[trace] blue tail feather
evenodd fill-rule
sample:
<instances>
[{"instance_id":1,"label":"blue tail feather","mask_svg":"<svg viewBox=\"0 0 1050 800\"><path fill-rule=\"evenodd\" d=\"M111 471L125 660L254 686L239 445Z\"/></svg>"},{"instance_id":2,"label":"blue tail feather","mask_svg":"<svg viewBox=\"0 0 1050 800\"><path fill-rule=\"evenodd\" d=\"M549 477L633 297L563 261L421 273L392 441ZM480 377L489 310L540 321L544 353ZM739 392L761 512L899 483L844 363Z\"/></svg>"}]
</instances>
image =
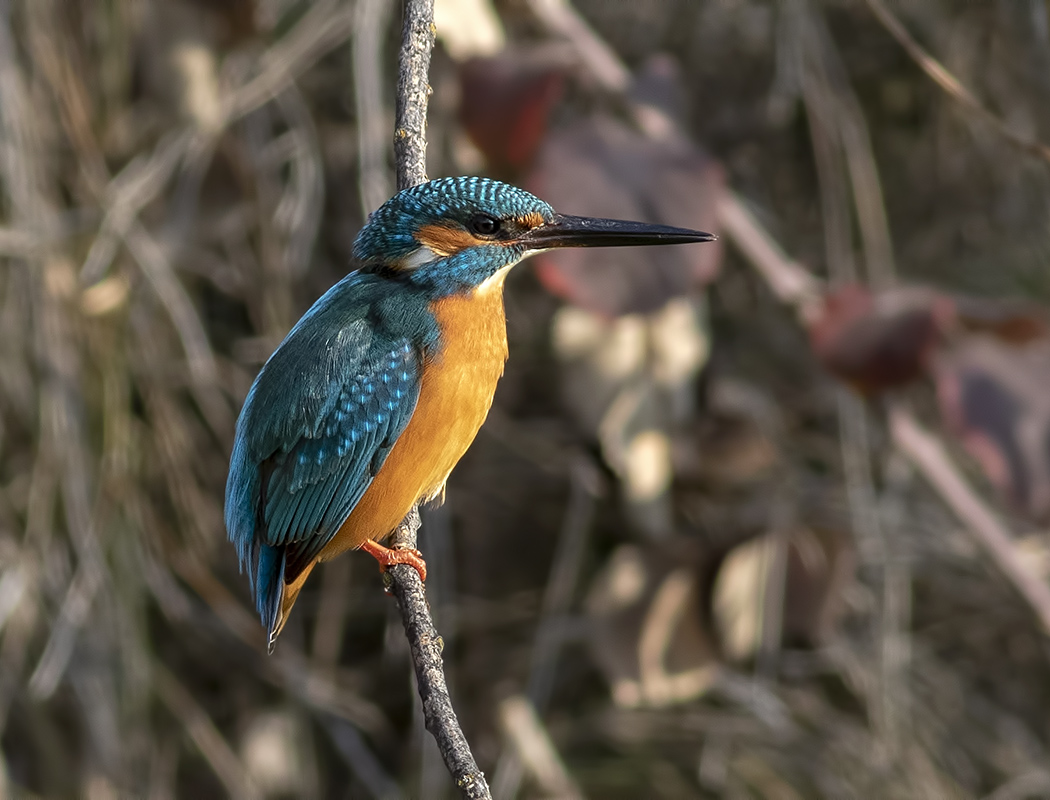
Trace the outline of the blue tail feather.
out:
<instances>
[{"instance_id":1,"label":"blue tail feather","mask_svg":"<svg viewBox=\"0 0 1050 800\"><path fill-rule=\"evenodd\" d=\"M263 545L258 550L255 589L257 607L263 625L267 631L271 651L276 638L283 590L286 565L286 548L282 546L274 547Z\"/></svg>"}]
</instances>

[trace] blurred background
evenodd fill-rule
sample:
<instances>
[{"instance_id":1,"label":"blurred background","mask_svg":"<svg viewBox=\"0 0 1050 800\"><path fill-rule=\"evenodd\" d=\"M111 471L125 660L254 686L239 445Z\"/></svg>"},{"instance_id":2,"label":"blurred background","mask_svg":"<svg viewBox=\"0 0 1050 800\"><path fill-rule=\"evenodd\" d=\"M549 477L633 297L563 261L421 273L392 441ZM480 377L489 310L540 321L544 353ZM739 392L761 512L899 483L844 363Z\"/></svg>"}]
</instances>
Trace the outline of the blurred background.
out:
<instances>
[{"instance_id":1,"label":"blurred background","mask_svg":"<svg viewBox=\"0 0 1050 800\"><path fill-rule=\"evenodd\" d=\"M781 0L438 0L429 125L429 175L487 174L527 186L564 212L657 221L719 232L718 246L540 256L514 272L506 291L511 358L488 422L450 481L445 506L425 512L421 540L454 703L497 798L1050 798L1050 335L1050 6L1042 0L996 3ZM234 420L255 373L300 314L350 267L350 247L367 214L393 193L391 141L401 6L393 0L0 0L0 796L19 797L445 798L456 795L422 720L401 624L372 559L351 553L315 572L271 657L222 523L222 501Z\"/></svg>"}]
</instances>

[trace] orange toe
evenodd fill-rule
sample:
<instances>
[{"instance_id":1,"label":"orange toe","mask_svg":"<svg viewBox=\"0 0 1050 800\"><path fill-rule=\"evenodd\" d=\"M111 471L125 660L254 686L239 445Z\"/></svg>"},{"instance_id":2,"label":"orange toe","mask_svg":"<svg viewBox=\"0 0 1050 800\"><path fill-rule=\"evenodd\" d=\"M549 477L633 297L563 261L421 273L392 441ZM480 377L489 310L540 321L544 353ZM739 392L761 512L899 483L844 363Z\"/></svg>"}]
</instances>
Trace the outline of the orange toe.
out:
<instances>
[{"instance_id":1,"label":"orange toe","mask_svg":"<svg viewBox=\"0 0 1050 800\"><path fill-rule=\"evenodd\" d=\"M420 551L413 549L393 549L383 546L372 540L366 540L359 548L375 558L384 572L391 566L403 564L413 567L419 575L421 581L425 582L427 574L427 567Z\"/></svg>"}]
</instances>

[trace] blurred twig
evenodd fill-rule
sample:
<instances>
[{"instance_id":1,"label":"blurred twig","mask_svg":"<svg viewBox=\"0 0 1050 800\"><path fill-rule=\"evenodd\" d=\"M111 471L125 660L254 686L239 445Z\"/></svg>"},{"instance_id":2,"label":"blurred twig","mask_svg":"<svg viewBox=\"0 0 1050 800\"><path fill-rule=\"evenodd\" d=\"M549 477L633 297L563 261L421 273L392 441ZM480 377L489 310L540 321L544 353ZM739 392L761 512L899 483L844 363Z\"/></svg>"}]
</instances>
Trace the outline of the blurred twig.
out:
<instances>
[{"instance_id":1,"label":"blurred twig","mask_svg":"<svg viewBox=\"0 0 1050 800\"><path fill-rule=\"evenodd\" d=\"M207 335L192 302L178 279L164 250L137 220L130 219L124 235L127 246L175 325L187 355L187 363L201 408L215 431L225 431L232 428L232 419L228 408L218 391L218 371Z\"/></svg>"},{"instance_id":2,"label":"blurred twig","mask_svg":"<svg viewBox=\"0 0 1050 800\"><path fill-rule=\"evenodd\" d=\"M377 738L389 735L391 725L379 707L345 688L346 680L340 678L343 671L322 662L322 669L318 669L294 650L286 649L259 661L260 677L296 696L319 714L336 715ZM210 607L213 613L235 637L257 652L262 653L258 637L256 620L216 577L194 558L183 558L175 561L173 565L178 575L190 585Z\"/></svg>"},{"instance_id":3,"label":"blurred twig","mask_svg":"<svg viewBox=\"0 0 1050 800\"><path fill-rule=\"evenodd\" d=\"M262 69L257 76L233 92L222 105L228 110L224 123L228 124L271 100L295 80L297 76L328 52L343 42L354 30L354 5L337 0L322 0L313 4L292 30L267 52L262 61Z\"/></svg>"},{"instance_id":4,"label":"blurred twig","mask_svg":"<svg viewBox=\"0 0 1050 800\"><path fill-rule=\"evenodd\" d=\"M37 394L39 435L38 465L48 462L58 472L66 527L78 559L76 577L69 587L53 587L64 596L31 682L36 697L47 697L59 682L73 652L77 632L88 615L98 586L106 579L107 571L92 510L95 477L87 447L81 379L81 353L76 345L78 330L68 311L74 282L69 262L52 252L41 252L27 262L41 278L32 289L31 331L35 346L35 359L41 378ZM34 231L55 227L59 194L39 117L33 113L31 88L19 58L11 26L11 7L0 6L0 141L0 173L12 219ZM34 478L43 478L42 473L34 469ZM52 504L56 496L48 491ZM46 516L54 512L41 509Z\"/></svg>"},{"instance_id":5,"label":"blurred twig","mask_svg":"<svg viewBox=\"0 0 1050 800\"><path fill-rule=\"evenodd\" d=\"M744 199L732 192L726 192L719 204L719 220L726 234L759 273L779 301L795 308L801 321L805 322L811 320L817 312L821 289L821 283L801 265L788 257L781 246L749 210Z\"/></svg>"},{"instance_id":6,"label":"blurred twig","mask_svg":"<svg viewBox=\"0 0 1050 800\"><path fill-rule=\"evenodd\" d=\"M331 716L321 718L323 726L347 765L368 789L373 797L383 800L399 800L402 796L397 784L386 772L357 729L343 720Z\"/></svg>"},{"instance_id":7,"label":"blurred twig","mask_svg":"<svg viewBox=\"0 0 1050 800\"><path fill-rule=\"evenodd\" d=\"M893 250L878 172L865 119L833 39L818 8L805 0L792 4L793 14L786 15L792 24L792 49L800 90L808 116L822 200L827 273L831 281L841 284L860 280L855 264L853 227L849 199L849 186L864 249L867 284L886 289L894 281ZM910 595L910 574L894 549L891 530L882 519L867 409L862 399L841 385L836 391L842 464L851 522L863 556L881 590L877 605L875 637L881 656L866 689L879 744L886 744L885 754L896 759L902 751L902 729L897 725L907 692L906 665L891 657L909 621L892 612L902 607L899 594Z\"/></svg>"},{"instance_id":8,"label":"blurred twig","mask_svg":"<svg viewBox=\"0 0 1050 800\"><path fill-rule=\"evenodd\" d=\"M106 218L81 270L81 278L84 283L92 283L102 277L115 255L119 242L140 210L163 190L183 159L202 146L199 140L218 136L223 128L269 101L294 82L297 76L329 51L343 42L353 29L354 7L336 0L325 0L312 6L295 27L265 54L259 74L231 92L223 99L224 116L215 130L201 131L189 127L163 140L150 159L136 158L104 188L103 193Z\"/></svg>"},{"instance_id":9,"label":"blurred twig","mask_svg":"<svg viewBox=\"0 0 1050 800\"><path fill-rule=\"evenodd\" d=\"M790 44L798 74L796 78L810 119L810 134L813 141L825 210L825 224L833 229L825 232L828 243L828 271L840 281L858 279L852 272L853 256L852 229L848 205L846 179L848 174L864 256L868 283L883 289L894 282L893 250L881 184L866 120L834 41L819 10L802 0L790 7L795 13L785 15L790 26Z\"/></svg>"},{"instance_id":10,"label":"blurred twig","mask_svg":"<svg viewBox=\"0 0 1050 800\"><path fill-rule=\"evenodd\" d=\"M535 706L526 697L512 696L501 702L499 710L500 721L505 735L513 745L516 756L534 778L544 797L566 800L580 798L584 796L566 768L537 713ZM512 791L508 791L502 796L513 797L517 795L517 787Z\"/></svg>"},{"instance_id":11,"label":"blurred twig","mask_svg":"<svg viewBox=\"0 0 1050 800\"><path fill-rule=\"evenodd\" d=\"M630 72L615 53L591 28L567 0L530 0L529 6L540 22L552 32L564 38L572 43L585 67L607 92L622 93L629 89L631 78Z\"/></svg>"},{"instance_id":12,"label":"blurred twig","mask_svg":"<svg viewBox=\"0 0 1050 800\"><path fill-rule=\"evenodd\" d=\"M596 465L582 453L573 461L570 472L570 498L543 598L541 617L531 658L528 693L529 698L542 713L548 703L553 689L558 650L563 637L562 631L578 585L587 547L588 538L593 522L596 500L600 493L600 474Z\"/></svg>"},{"instance_id":13,"label":"blurred twig","mask_svg":"<svg viewBox=\"0 0 1050 800\"><path fill-rule=\"evenodd\" d=\"M252 798L259 796L258 790L252 786L242 764L202 707L196 701L187 689L161 664L155 662L153 666L155 688L160 698L171 714L179 720L203 757L223 784L228 796L236 800Z\"/></svg>"},{"instance_id":14,"label":"blurred twig","mask_svg":"<svg viewBox=\"0 0 1050 800\"><path fill-rule=\"evenodd\" d=\"M905 408L895 404L890 410L890 427L894 442L916 466L991 557L1001 571L1029 603L1039 618L1044 631L1050 635L1050 587L1023 558L1013 537L971 488L945 451L943 445L920 425Z\"/></svg>"},{"instance_id":15,"label":"blurred twig","mask_svg":"<svg viewBox=\"0 0 1050 800\"><path fill-rule=\"evenodd\" d=\"M565 639L564 634L568 614L579 580L589 534L593 521L600 480L596 466L582 453L574 459L570 468L570 498L544 594L540 619L531 649L527 696L508 699L501 708L501 722L513 748L502 753L497 765L493 781L494 795L498 798L516 797L526 767L535 773L538 764L530 762L530 754L541 756L541 762L545 764L552 758L561 764L538 715L544 713L554 686L558 654Z\"/></svg>"},{"instance_id":16,"label":"blurred twig","mask_svg":"<svg viewBox=\"0 0 1050 800\"><path fill-rule=\"evenodd\" d=\"M869 7L879 21L926 74L952 98L987 122L1011 144L1030 154L1050 162L1050 146L1034 140L1026 139L1014 133L1006 123L981 103L979 99L946 68L915 40L900 21L881 0L866 0Z\"/></svg>"},{"instance_id":17,"label":"blurred twig","mask_svg":"<svg viewBox=\"0 0 1050 800\"><path fill-rule=\"evenodd\" d=\"M892 410L890 429L894 442L922 472L932 486L967 525L968 529L990 551L1003 574L1011 581L1037 614L1046 630L1050 632L1050 589L1023 561L1016 542L991 513L959 472L936 438L925 432L908 411L898 406ZM806 274L802 266L781 256L778 247L760 249L763 257L759 271L769 282L782 301L790 302L792 298L778 291L777 286L804 285L815 286L814 279ZM771 237L754 223L763 240L772 241ZM797 300L804 300L807 295L796 295ZM745 256L752 254L745 249Z\"/></svg>"},{"instance_id":18,"label":"blurred twig","mask_svg":"<svg viewBox=\"0 0 1050 800\"><path fill-rule=\"evenodd\" d=\"M898 406L892 410L890 429L894 442L921 471L933 487L966 524L971 533L989 550L1003 574L1012 582L1040 618L1044 629L1050 632L1050 589L1023 561L1016 542L992 514L959 472L936 438L925 432L908 411ZM779 248L762 249L763 257L760 272L774 287L788 285L813 285L814 278L805 274L803 266L779 256ZM790 301L790 297L777 292L781 300ZM763 230L761 238L773 241Z\"/></svg>"},{"instance_id":19,"label":"blurred twig","mask_svg":"<svg viewBox=\"0 0 1050 800\"><path fill-rule=\"evenodd\" d=\"M382 44L393 6L392 0L359 0L357 7L357 23L353 40L353 53L355 97L358 118L359 180L362 208L368 214L388 198L391 192L389 170L387 165L388 143L383 102Z\"/></svg>"}]
</instances>

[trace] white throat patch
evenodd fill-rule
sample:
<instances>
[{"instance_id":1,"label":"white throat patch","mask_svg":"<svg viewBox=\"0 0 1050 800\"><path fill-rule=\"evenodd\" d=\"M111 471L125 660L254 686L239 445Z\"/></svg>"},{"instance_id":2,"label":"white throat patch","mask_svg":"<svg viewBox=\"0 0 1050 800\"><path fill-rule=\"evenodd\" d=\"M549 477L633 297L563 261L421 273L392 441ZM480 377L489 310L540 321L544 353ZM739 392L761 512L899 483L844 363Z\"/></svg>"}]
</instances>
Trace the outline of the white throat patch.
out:
<instances>
[{"instance_id":1,"label":"white throat patch","mask_svg":"<svg viewBox=\"0 0 1050 800\"><path fill-rule=\"evenodd\" d=\"M439 254L426 245L420 245L417 249L413 251L401 261L401 265L403 269L414 270L443 258Z\"/></svg>"},{"instance_id":2,"label":"white throat patch","mask_svg":"<svg viewBox=\"0 0 1050 800\"><path fill-rule=\"evenodd\" d=\"M511 268L516 265L516 262L502 268L482 282L475 290L475 294L486 294L492 291L502 292L504 282Z\"/></svg>"}]
</instances>

